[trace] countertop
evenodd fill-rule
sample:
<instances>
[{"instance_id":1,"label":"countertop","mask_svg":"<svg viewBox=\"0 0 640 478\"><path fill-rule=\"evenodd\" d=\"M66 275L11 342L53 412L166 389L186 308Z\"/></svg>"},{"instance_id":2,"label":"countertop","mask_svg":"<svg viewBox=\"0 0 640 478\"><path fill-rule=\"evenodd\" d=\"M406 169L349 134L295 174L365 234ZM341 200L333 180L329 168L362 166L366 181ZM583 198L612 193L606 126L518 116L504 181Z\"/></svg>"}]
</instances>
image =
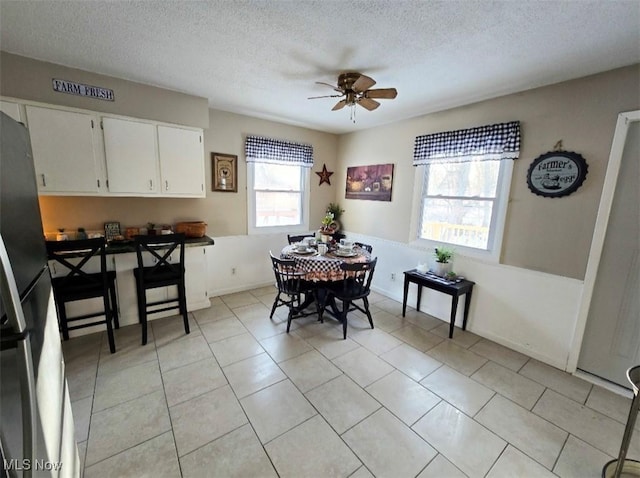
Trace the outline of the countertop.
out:
<instances>
[{"instance_id":1,"label":"countertop","mask_svg":"<svg viewBox=\"0 0 640 478\"><path fill-rule=\"evenodd\" d=\"M112 242L107 245L106 250L106 254L111 254L134 253L136 252L135 244L133 240L118 242ZM185 247L190 247L214 245L214 240L208 236L204 236L200 238L186 238L185 243Z\"/></svg>"}]
</instances>

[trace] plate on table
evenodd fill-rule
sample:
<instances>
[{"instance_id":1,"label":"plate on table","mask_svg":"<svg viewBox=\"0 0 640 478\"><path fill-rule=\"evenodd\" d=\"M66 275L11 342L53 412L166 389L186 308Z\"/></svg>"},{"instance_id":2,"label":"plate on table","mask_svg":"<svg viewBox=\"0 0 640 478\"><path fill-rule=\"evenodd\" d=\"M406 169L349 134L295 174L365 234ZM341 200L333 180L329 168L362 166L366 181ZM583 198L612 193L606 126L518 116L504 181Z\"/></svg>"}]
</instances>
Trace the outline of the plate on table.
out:
<instances>
[{"instance_id":1,"label":"plate on table","mask_svg":"<svg viewBox=\"0 0 640 478\"><path fill-rule=\"evenodd\" d=\"M300 251L296 249L295 248L292 252L296 254L303 255L308 255L318 252L314 249L312 248L308 248L304 251Z\"/></svg>"},{"instance_id":2,"label":"plate on table","mask_svg":"<svg viewBox=\"0 0 640 478\"><path fill-rule=\"evenodd\" d=\"M333 253L333 254L340 257L355 257L359 255L359 253L355 251L344 251L338 250Z\"/></svg>"}]
</instances>

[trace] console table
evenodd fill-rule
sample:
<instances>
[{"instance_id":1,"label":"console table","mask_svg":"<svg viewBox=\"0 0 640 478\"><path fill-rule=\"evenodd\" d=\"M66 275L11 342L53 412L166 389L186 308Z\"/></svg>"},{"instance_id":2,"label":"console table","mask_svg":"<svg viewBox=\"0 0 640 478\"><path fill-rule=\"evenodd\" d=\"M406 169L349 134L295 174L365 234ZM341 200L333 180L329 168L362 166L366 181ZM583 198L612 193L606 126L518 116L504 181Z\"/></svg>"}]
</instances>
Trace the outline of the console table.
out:
<instances>
[{"instance_id":1,"label":"console table","mask_svg":"<svg viewBox=\"0 0 640 478\"><path fill-rule=\"evenodd\" d=\"M418 289L416 310L420 310L420 305L423 286L452 296L452 301L449 334L449 338L453 338L453 333L459 297L464 294L465 296L465 305L462 329L466 331L466 325L468 317L470 304L474 282L464 279L455 283L424 273L420 273L415 269L404 272L404 287L402 316L405 317L409 283L417 283Z\"/></svg>"}]
</instances>

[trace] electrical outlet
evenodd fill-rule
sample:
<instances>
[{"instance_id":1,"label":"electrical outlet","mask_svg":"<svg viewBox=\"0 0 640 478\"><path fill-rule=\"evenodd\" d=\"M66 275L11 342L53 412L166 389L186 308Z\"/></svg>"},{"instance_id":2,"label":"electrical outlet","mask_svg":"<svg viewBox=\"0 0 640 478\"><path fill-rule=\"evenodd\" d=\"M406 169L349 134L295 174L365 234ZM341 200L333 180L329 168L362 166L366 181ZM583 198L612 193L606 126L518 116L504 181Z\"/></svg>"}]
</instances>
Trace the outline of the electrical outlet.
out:
<instances>
[{"instance_id":1,"label":"electrical outlet","mask_svg":"<svg viewBox=\"0 0 640 478\"><path fill-rule=\"evenodd\" d=\"M391 273L390 277L391 281L395 281L396 279L396 275L395 273Z\"/></svg>"},{"instance_id":2,"label":"electrical outlet","mask_svg":"<svg viewBox=\"0 0 640 478\"><path fill-rule=\"evenodd\" d=\"M231 269L231 274L234 275L236 274L236 269L235 267Z\"/></svg>"}]
</instances>

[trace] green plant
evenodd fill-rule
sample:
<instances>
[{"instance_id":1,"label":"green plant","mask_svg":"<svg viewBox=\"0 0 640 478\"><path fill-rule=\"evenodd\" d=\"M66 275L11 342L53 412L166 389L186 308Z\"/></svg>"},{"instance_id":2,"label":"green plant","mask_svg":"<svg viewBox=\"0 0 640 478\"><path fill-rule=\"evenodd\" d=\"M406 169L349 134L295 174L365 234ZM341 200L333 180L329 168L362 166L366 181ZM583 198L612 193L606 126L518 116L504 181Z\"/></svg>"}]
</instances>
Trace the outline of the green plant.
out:
<instances>
[{"instance_id":1,"label":"green plant","mask_svg":"<svg viewBox=\"0 0 640 478\"><path fill-rule=\"evenodd\" d=\"M443 263L447 263L453 258L454 252L452 249L441 246L435 248L435 252L434 254L436 258L436 262Z\"/></svg>"},{"instance_id":2,"label":"green plant","mask_svg":"<svg viewBox=\"0 0 640 478\"><path fill-rule=\"evenodd\" d=\"M326 209L326 213L330 213L333 214L333 220L338 220L341 215L344 211L344 209L342 209L338 203L329 203L329 204Z\"/></svg>"},{"instance_id":3,"label":"green plant","mask_svg":"<svg viewBox=\"0 0 640 478\"><path fill-rule=\"evenodd\" d=\"M328 211L322 220L322 225L325 226L325 227L330 225L334 220L334 214Z\"/></svg>"}]
</instances>

